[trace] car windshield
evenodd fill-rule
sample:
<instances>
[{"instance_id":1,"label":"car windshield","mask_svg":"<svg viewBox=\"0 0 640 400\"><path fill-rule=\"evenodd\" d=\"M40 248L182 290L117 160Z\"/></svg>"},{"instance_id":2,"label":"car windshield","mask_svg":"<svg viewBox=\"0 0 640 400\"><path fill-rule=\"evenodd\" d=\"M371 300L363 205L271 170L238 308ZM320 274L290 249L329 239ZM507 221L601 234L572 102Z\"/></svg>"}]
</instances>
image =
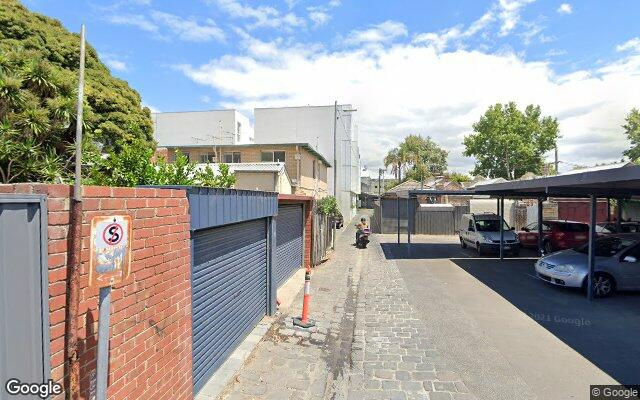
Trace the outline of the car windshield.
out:
<instances>
[{"instance_id":1,"label":"car windshield","mask_svg":"<svg viewBox=\"0 0 640 400\"><path fill-rule=\"evenodd\" d=\"M600 238L595 241L595 255L599 257L610 257L614 255L620 251L638 243L637 239L626 238L610 237L605 238ZM588 243L576 249L581 253L588 254Z\"/></svg>"},{"instance_id":2,"label":"car windshield","mask_svg":"<svg viewBox=\"0 0 640 400\"><path fill-rule=\"evenodd\" d=\"M490 232L490 231L494 232L500 230L500 224L499 226L500 221L496 219L490 220L476 220L476 230L480 232ZM510 229L508 225L503 221L503 229L508 230Z\"/></svg>"}]
</instances>

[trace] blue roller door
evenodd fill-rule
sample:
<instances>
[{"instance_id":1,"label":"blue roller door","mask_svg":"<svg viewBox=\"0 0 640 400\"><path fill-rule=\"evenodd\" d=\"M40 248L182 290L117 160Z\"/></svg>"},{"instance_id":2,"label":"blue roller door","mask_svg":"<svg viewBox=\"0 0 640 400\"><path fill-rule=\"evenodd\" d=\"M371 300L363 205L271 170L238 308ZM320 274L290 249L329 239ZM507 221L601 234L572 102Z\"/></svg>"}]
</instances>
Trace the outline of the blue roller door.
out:
<instances>
[{"instance_id":1,"label":"blue roller door","mask_svg":"<svg viewBox=\"0 0 640 400\"><path fill-rule=\"evenodd\" d=\"M267 312L267 229L266 218L194 232L192 281L193 343L193 379L195 391L198 391Z\"/></svg>"},{"instance_id":2,"label":"blue roller door","mask_svg":"<svg viewBox=\"0 0 640 400\"><path fill-rule=\"evenodd\" d=\"M274 272L277 287L281 286L294 272L302 266L303 262L303 207L300 203L293 205L279 205L276 230L277 230L276 241L276 260Z\"/></svg>"}]
</instances>

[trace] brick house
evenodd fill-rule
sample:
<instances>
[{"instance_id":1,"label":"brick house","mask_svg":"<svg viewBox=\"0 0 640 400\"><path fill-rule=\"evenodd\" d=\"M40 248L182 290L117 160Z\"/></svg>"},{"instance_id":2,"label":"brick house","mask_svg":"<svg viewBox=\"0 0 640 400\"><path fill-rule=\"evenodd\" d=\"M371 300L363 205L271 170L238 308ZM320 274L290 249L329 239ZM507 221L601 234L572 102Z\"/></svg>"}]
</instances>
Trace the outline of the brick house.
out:
<instances>
[{"instance_id":1,"label":"brick house","mask_svg":"<svg viewBox=\"0 0 640 400\"><path fill-rule=\"evenodd\" d=\"M269 181L260 186L261 190L273 183L272 175L266 175L262 178L256 175L265 171L256 171L252 174L245 168L234 168L234 164L279 163L284 163L285 169L291 183L291 192L282 194L289 194L311 196L317 199L327 196L327 170L331 166L327 160L307 143L287 143L285 144L242 144L213 146L209 145L192 145L159 147L155 154L159 157L164 157L170 162L174 161L177 150L188 156L189 160L199 164L223 162L231 165L232 170L243 169L242 173L237 176L238 180L236 188L243 189L256 189L256 179L265 179Z\"/></svg>"}]
</instances>

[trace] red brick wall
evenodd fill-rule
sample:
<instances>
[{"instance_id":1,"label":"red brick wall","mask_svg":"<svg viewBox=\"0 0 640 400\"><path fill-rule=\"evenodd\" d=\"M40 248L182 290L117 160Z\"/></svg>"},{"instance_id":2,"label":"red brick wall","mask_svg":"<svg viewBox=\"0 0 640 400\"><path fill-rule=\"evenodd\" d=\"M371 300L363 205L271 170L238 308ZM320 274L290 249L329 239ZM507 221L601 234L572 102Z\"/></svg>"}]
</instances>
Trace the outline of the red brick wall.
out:
<instances>
[{"instance_id":1,"label":"red brick wall","mask_svg":"<svg viewBox=\"0 0 640 400\"><path fill-rule=\"evenodd\" d=\"M96 359L98 304L98 290L88 288L89 233L91 217L101 215L130 214L133 220L131 277L113 288L110 325L109 399L192 399L190 250L189 243L189 209L184 190L140 188L84 187L81 286L78 328L81 371L81 398L88 399L94 386ZM42 193L48 195L49 277L50 335L52 378L61 383L64 377L64 346L68 232L70 201L72 187L65 185L18 184L14 185L0 185L0 193Z\"/></svg>"}]
</instances>

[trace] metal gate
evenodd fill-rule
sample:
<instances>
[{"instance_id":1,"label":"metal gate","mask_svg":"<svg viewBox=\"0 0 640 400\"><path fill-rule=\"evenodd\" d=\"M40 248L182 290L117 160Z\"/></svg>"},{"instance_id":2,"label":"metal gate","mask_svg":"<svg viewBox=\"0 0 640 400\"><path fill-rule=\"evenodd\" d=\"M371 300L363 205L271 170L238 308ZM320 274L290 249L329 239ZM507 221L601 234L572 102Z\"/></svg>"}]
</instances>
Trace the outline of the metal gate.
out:
<instances>
[{"instance_id":1,"label":"metal gate","mask_svg":"<svg viewBox=\"0 0 640 400\"><path fill-rule=\"evenodd\" d=\"M193 357L193 380L196 393L267 312L267 220L263 218L194 232L192 281Z\"/></svg>"},{"instance_id":2,"label":"metal gate","mask_svg":"<svg viewBox=\"0 0 640 400\"><path fill-rule=\"evenodd\" d=\"M300 204L282 204L278 208L276 243L276 260L274 273L275 275L276 286L279 287L303 265L303 237L304 233L303 228L303 206Z\"/></svg>"},{"instance_id":3,"label":"metal gate","mask_svg":"<svg viewBox=\"0 0 640 400\"><path fill-rule=\"evenodd\" d=\"M46 382L50 375L48 283L46 197L38 195L0 195L0 381L4 387L0 391L0 399L7 399L4 384L9 378L16 378L23 382Z\"/></svg>"}]
</instances>

